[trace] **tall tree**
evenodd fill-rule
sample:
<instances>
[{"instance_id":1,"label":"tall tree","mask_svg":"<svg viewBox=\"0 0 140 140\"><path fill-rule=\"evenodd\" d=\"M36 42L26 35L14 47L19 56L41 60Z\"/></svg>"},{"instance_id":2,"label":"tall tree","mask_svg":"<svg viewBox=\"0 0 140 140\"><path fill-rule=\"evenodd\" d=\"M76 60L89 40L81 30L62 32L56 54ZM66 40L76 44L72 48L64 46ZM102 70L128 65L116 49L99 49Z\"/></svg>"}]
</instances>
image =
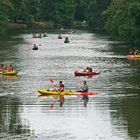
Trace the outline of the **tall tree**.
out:
<instances>
[{"instance_id":1,"label":"tall tree","mask_svg":"<svg viewBox=\"0 0 140 140\"><path fill-rule=\"evenodd\" d=\"M87 2L90 0L75 0L75 6L76 4L75 11L75 20L80 21L82 21L86 19L86 13L85 12L89 3Z\"/></svg>"},{"instance_id":2,"label":"tall tree","mask_svg":"<svg viewBox=\"0 0 140 140\"><path fill-rule=\"evenodd\" d=\"M102 30L104 26L105 22L103 15L102 17L102 12L107 8L110 3L111 0L89 0L86 12L86 19L92 28Z\"/></svg>"},{"instance_id":3,"label":"tall tree","mask_svg":"<svg viewBox=\"0 0 140 140\"><path fill-rule=\"evenodd\" d=\"M60 23L60 25L69 26L71 25L74 19L75 13L75 5L74 0L60 0L62 1L56 0L42 0L42 13L41 11L42 16L40 16L44 19L49 20L47 21L52 21L59 25Z\"/></svg>"},{"instance_id":4,"label":"tall tree","mask_svg":"<svg viewBox=\"0 0 140 140\"><path fill-rule=\"evenodd\" d=\"M1 35L4 31L6 27L6 24L8 20L8 9L12 8L12 2L11 4L10 0L0 0L0 33Z\"/></svg>"},{"instance_id":5,"label":"tall tree","mask_svg":"<svg viewBox=\"0 0 140 140\"><path fill-rule=\"evenodd\" d=\"M105 27L108 32L111 36L118 37L122 39L124 39L136 41L140 41L140 37L139 39L140 33L140 1L138 0L132 0L134 1L128 0L113 0L111 4L108 8L104 13L104 14L106 17L106 23Z\"/></svg>"},{"instance_id":6,"label":"tall tree","mask_svg":"<svg viewBox=\"0 0 140 140\"><path fill-rule=\"evenodd\" d=\"M10 16L9 14L10 19L13 19L16 23L16 20L22 20L26 17L27 13L27 5L26 7L27 3L27 0L11 0L12 3L14 8L11 12L10 10Z\"/></svg>"}]
</instances>

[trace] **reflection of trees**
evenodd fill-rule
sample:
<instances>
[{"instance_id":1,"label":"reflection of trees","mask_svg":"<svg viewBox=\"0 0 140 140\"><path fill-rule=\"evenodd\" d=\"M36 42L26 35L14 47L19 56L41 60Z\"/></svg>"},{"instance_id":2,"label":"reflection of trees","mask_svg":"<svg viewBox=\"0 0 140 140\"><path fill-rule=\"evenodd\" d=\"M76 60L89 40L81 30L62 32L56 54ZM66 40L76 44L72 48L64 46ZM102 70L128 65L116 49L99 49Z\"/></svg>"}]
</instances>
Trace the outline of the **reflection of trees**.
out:
<instances>
[{"instance_id":1,"label":"reflection of trees","mask_svg":"<svg viewBox=\"0 0 140 140\"><path fill-rule=\"evenodd\" d=\"M30 133L30 131L28 127L23 125L21 121L20 114L19 110L20 111L22 111L20 107L19 109L19 99L15 98L6 97L2 97L1 99L0 97L0 133L4 133L6 134L8 133L12 135L15 134L13 135L20 134L25 134Z\"/></svg>"},{"instance_id":2,"label":"reflection of trees","mask_svg":"<svg viewBox=\"0 0 140 140\"><path fill-rule=\"evenodd\" d=\"M116 112L111 114L111 115L113 119L113 125L116 126L116 129L123 128L127 128L128 134L129 136L134 138L138 138L140 130L140 120L139 122L140 116L140 102L139 98L134 98L130 96L131 97L121 99L118 103L117 105L113 106L111 106L111 110L117 110L117 114ZM122 133L124 132L121 129ZM132 92L129 93L132 94ZM112 102L114 102L113 100Z\"/></svg>"}]
</instances>

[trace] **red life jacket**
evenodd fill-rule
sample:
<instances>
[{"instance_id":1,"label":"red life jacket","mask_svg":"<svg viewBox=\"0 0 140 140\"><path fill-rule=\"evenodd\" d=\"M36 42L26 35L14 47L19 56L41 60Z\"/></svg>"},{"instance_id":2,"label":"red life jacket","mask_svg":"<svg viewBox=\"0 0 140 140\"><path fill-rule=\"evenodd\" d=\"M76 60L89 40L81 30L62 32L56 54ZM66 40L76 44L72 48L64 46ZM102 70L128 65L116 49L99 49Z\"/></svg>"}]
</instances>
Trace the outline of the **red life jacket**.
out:
<instances>
[{"instance_id":1,"label":"red life jacket","mask_svg":"<svg viewBox=\"0 0 140 140\"><path fill-rule=\"evenodd\" d=\"M13 71L13 69L10 65L8 68L8 71Z\"/></svg>"},{"instance_id":2,"label":"red life jacket","mask_svg":"<svg viewBox=\"0 0 140 140\"><path fill-rule=\"evenodd\" d=\"M5 67L3 65L1 68L0 66L0 70L4 71Z\"/></svg>"}]
</instances>

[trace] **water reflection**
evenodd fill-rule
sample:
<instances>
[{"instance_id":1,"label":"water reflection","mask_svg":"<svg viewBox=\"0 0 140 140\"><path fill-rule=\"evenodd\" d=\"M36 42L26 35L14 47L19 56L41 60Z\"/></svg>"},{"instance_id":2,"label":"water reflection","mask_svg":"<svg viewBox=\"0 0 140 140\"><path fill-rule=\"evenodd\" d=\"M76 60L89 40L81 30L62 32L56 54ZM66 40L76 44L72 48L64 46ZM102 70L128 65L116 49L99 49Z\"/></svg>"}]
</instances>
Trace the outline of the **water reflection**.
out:
<instances>
[{"instance_id":1,"label":"water reflection","mask_svg":"<svg viewBox=\"0 0 140 140\"><path fill-rule=\"evenodd\" d=\"M0 79L3 80L17 80L18 78L18 76L16 75L0 75Z\"/></svg>"},{"instance_id":2,"label":"water reflection","mask_svg":"<svg viewBox=\"0 0 140 140\"><path fill-rule=\"evenodd\" d=\"M0 137L4 139L9 138L11 139L13 135L15 139L17 135L21 134L25 135L23 134L30 134L30 132L29 125L27 125L22 122L23 120L21 118L22 107L18 105L20 104L19 99L14 97L11 95L9 95L8 98L10 100L7 100L7 96L0 97L0 133L1 133ZM9 133L9 135L6 134Z\"/></svg>"},{"instance_id":3,"label":"water reflection","mask_svg":"<svg viewBox=\"0 0 140 140\"><path fill-rule=\"evenodd\" d=\"M131 96L127 98L125 97L120 99L116 98L118 99L112 99L112 103L113 102L117 104L119 105L117 106L118 105L114 106L110 106L110 110L118 110L116 111L111 113L112 121L113 126L114 126L117 131L118 135L120 133L122 133L120 129L120 128L127 132L131 139L138 139L140 135L140 125L139 120L140 116L139 107L138 107L140 103L140 101L136 96L134 97L132 96L131 98ZM128 92L125 94L128 94L129 90ZM119 126L118 128L118 124L119 122ZM132 94L131 92L130 94Z\"/></svg>"},{"instance_id":4,"label":"water reflection","mask_svg":"<svg viewBox=\"0 0 140 140\"><path fill-rule=\"evenodd\" d=\"M140 117L139 110L140 77L139 72L140 66L138 61L133 61L129 62L126 55L129 46L118 42L110 41L104 36L97 35L86 31L77 31L81 34L73 34L66 31L62 36L69 36L71 42L67 45L63 43L63 40L57 40L58 34L57 32L49 32L47 38L38 39L32 39L32 34L25 34L19 35L24 39L10 44L9 41L2 43L0 54L0 59L3 64L13 64L19 70L19 77L9 77L0 75L0 124L1 125L0 132L0 136L3 138L11 137L11 139L22 139L24 136L24 139L54 139L80 140L84 139L89 140L95 139L96 140L131 140L139 138L140 130L138 119ZM95 97L90 97L89 102L87 107L84 107L80 97L70 97L66 96L64 105L60 108L59 104L55 98L49 97L39 97L36 91L38 89L47 89L55 85L51 85L49 81L50 77L54 79L56 84L61 80L64 82L66 90L77 90L80 86L82 80L87 80L90 91L94 91L98 93ZM97 69L102 74L92 77L74 77L73 72L78 68L82 68L88 66L90 66ZM41 44L38 51L32 51L31 47L34 43ZM52 110L51 104L55 104Z\"/></svg>"}]
</instances>

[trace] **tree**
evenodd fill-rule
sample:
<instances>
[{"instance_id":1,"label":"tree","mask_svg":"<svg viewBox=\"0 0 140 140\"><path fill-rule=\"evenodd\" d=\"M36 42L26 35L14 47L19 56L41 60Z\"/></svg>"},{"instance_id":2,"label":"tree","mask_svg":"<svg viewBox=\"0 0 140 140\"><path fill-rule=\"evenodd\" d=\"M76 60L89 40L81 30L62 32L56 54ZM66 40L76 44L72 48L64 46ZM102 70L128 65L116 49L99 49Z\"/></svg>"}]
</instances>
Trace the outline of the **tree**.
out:
<instances>
[{"instance_id":1,"label":"tree","mask_svg":"<svg viewBox=\"0 0 140 140\"><path fill-rule=\"evenodd\" d=\"M105 20L103 16L102 15L103 11L106 10L106 9L110 3L111 0L89 0L88 3L88 5L85 12L86 12L86 19L91 27L94 29L102 30L104 26L105 22Z\"/></svg>"},{"instance_id":2,"label":"tree","mask_svg":"<svg viewBox=\"0 0 140 140\"><path fill-rule=\"evenodd\" d=\"M8 9L12 9L12 3L8 0L0 0L0 33L1 35L4 31L6 27L6 24L8 20Z\"/></svg>"},{"instance_id":3,"label":"tree","mask_svg":"<svg viewBox=\"0 0 140 140\"><path fill-rule=\"evenodd\" d=\"M131 1L129 0L113 0L111 4L108 8L104 13L105 18L106 16L106 21L105 28L110 35L114 37L117 37L122 39L136 41L140 41L139 37L140 35L140 1L138 0Z\"/></svg>"},{"instance_id":4,"label":"tree","mask_svg":"<svg viewBox=\"0 0 140 140\"><path fill-rule=\"evenodd\" d=\"M75 20L80 21L82 21L86 19L86 13L85 13L89 3L87 2L90 0L75 0Z\"/></svg>"},{"instance_id":5,"label":"tree","mask_svg":"<svg viewBox=\"0 0 140 140\"><path fill-rule=\"evenodd\" d=\"M42 5L41 10L42 8L41 14L42 16L41 17L46 20L51 21L52 21L57 25L70 26L72 23L74 19L75 13L75 4L73 0L60 0L62 1L56 0L42 0Z\"/></svg>"}]
</instances>

